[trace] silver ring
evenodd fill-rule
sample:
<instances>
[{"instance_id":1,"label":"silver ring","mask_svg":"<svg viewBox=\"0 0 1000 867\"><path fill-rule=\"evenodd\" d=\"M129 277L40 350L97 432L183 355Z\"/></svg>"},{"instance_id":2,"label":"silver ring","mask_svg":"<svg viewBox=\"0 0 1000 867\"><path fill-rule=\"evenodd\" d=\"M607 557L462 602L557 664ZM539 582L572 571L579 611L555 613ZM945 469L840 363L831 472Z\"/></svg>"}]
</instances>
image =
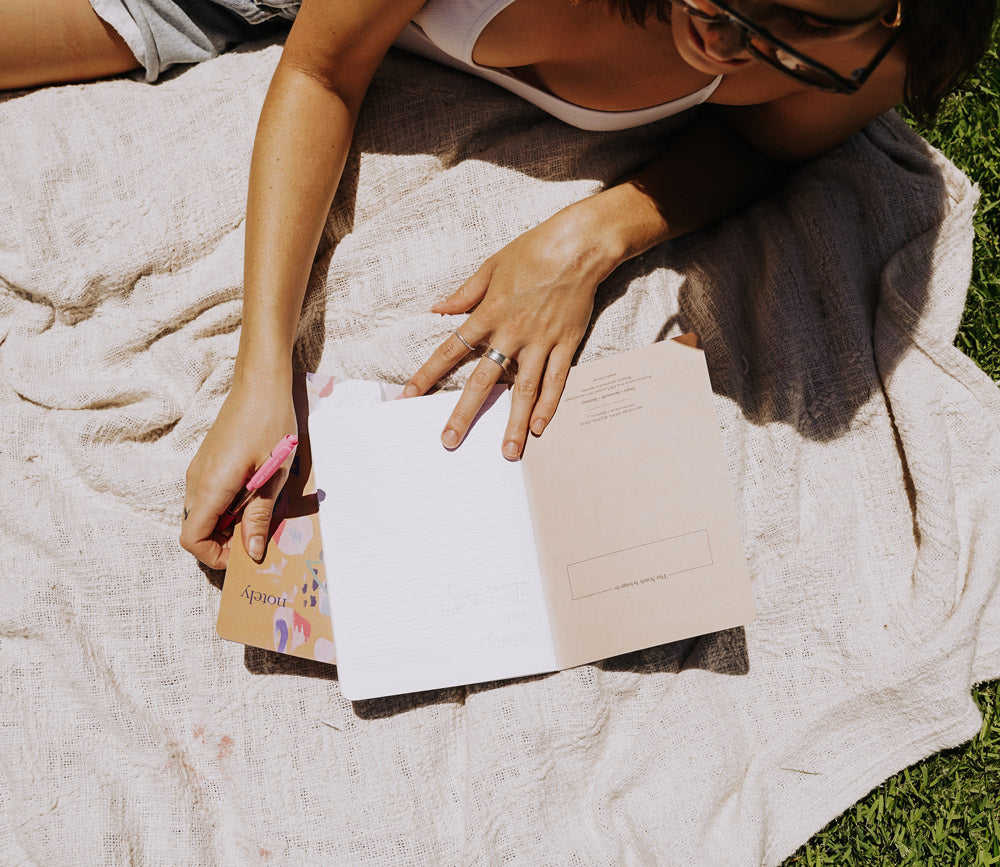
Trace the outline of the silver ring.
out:
<instances>
[{"instance_id":1,"label":"silver ring","mask_svg":"<svg viewBox=\"0 0 1000 867\"><path fill-rule=\"evenodd\" d=\"M458 330L454 331L454 336L458 338L463 345L471 352L475 352L476 351L475 347L470 344L465 339Z\"/></svg>"},{"instance_id":2,"label":"silver ring","mask_svg":"<svg viewBox=\"0 0 1000 867\"><path fill-rule=\"evenodd\" d=\"M496 363L506 372L509 368L512 362L512 359L506 355L491 347L489 347L484 353L483 358L488 359Z\"/></svg>"}]
</instances>

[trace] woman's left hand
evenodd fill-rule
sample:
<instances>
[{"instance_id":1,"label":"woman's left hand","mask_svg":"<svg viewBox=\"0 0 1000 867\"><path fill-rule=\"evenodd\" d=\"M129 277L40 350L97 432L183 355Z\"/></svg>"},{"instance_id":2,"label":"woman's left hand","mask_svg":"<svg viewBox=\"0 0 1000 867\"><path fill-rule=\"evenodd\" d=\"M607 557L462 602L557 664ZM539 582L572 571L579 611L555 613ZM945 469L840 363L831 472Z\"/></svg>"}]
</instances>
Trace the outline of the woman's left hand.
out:
<instances>
[{"instance_id":1,"label":"woman's left hand","mask_svg":"<svg viewBox=\"0 0 1000 867\"><path fill-rule=\"evenodd\" d=\"M517 368L510 415L501 451L510 461L520 458L529 429L538 436L555 412L573 357L590 321L597 287L620 262L604 232L588 219L587 209L572 205L522 235L485 261L478 271L453 294L431 308L434 313L457 314L476 308L457 331L441 344L405 386L405 398L425 393L471 351L466 345L488 347L516 361ZM503 372L500 364L483 356L473 371L441 436L442 444L449 449L459 446L470 425Z\"/></svg>"}]
</instances>

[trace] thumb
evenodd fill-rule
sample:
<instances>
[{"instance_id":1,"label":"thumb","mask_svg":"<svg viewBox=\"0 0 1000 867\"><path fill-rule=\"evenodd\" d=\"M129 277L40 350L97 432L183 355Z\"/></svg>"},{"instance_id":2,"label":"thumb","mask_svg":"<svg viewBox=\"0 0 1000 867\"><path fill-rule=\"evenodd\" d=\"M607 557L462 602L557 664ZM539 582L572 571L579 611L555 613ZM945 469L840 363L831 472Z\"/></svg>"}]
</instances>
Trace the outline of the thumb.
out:
<instances>
[{"instance_id":1,"label":"thumb","mask_svg":"<svg viewBox=\"0 0 1000 867\"><path fill-rule=\"evenodd\" d=\"M272 519L272 515L276 500L288 476L288 470L283 468L277 472L268 482L259 489L244 509L241 521L241 535L243 546L252 559L259 563L264 557Z\"/></svg>"},{"instance_id":2,"label":"thumb","mask_svg":"<svg viewBox=\"0 0 1000 867\"><path fill-rule=\"evenodd\" d=\"M431 312L443 314L455 314L467 312L480 301L485 294L489 286L493 270L492 265L487 262L482 266L457 290L445 299L435 304L430 308Z\"/></svg>"}]
</instances>

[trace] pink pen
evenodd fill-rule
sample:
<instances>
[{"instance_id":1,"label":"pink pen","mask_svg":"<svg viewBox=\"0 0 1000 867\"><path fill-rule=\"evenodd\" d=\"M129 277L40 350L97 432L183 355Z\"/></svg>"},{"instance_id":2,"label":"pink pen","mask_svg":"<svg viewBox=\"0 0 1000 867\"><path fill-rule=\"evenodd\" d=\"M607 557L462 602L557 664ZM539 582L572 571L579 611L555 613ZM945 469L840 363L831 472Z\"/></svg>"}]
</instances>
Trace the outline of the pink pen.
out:
<instances>
[{"instance_id":1,"label":"pink pen","mask_svg":"<svg viewBox=\"0 0 1000 867\"><path fill-rule=\"evenodd\" d=\"M224 532L232 525L240 512L257 490L270 480L297 446L299 438L295 435L287 435L279 442L271 452L269 457L253 475L242 490L238 492L229 505L220 516L215 532Z\"/></svg>"}]
</instances>

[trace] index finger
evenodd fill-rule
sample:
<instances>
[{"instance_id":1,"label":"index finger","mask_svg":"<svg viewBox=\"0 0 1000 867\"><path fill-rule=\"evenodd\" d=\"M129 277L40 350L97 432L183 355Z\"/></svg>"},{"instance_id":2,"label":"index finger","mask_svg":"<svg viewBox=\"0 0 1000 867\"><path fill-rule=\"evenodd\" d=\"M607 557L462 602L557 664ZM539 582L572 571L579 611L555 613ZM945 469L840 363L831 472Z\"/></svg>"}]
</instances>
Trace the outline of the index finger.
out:
<instances>
[{"instance_id":1,"label":"index finger","mask_svg":"<svg viewBox=\"0 0 1000 867\"><path fill-rule=\"evenodd\" d=\"M211 568L222 569L227 566L231 539L215 532L219 517L232 497L226 498L225 492L217 492L212 495L196 496L190 493L186 499L181 533L179 539L181 546Z\"/></svg>"},{"instance_id":2,"label":"index finger","mask_svg":"<svg viewBox=\"0 0 1000 867\"><path fill-rule=\"evenodd\" d=\"M465 330L460 338L458 329L434 350L430 357L411 378L404 388L403 397L411 397L426 393L431 388L446 374L467 356L471 350L469 346L474 346L479 343L484 335L478 335L474 340L472 336L475 332L469 327L468 320L463 327Z\"/></svg>"},{"instance_id":3,"label":"index finger","mask_svg":"<svg viewBox=\"0 0 1000 867\"><path fill-rule=\"evenodd\" d=\"M224 537L213 533L216 520L212 519L208 525L210 535L205 535L204 524L188 532L186 526L180 537L181 546L203 563L213 569L226 569L228 561L232 535Z\"/></svg>"}]
</instances>

